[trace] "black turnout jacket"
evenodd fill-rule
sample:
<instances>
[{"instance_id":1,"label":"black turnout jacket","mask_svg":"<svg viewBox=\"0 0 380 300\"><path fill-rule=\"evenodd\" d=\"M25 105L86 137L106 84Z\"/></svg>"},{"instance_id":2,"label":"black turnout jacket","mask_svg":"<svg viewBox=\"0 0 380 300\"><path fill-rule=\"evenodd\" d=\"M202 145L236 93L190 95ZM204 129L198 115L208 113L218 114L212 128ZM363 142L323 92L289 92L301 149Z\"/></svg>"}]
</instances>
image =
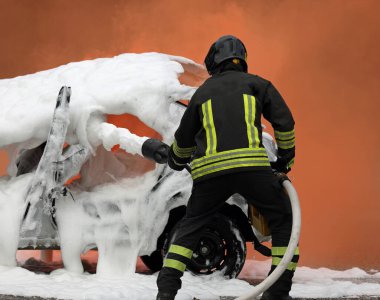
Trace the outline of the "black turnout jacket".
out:
<instances>
[{"instance_id":1,"label":"black turnout jacket","mask_svg":"<svg viewBox=\"0 0 380 300\"><path fill-rule=\"evenodd\" d=\"M175 133L175 139L170 151L174 163L180 166L191 162L192 175L194 182L228 173L271 168L266 151L262 143L262 136L261 115L273 125L276 140L279 150L279 156L286 157L289 169L294 162L295 144L294 121L291 113L284 100L274 86L268 81L258 76L235 70L228 70L214 75L205 81L203 85L199 87L193 96L181 120L179 127Z\"/></svg>"}]
</instances>

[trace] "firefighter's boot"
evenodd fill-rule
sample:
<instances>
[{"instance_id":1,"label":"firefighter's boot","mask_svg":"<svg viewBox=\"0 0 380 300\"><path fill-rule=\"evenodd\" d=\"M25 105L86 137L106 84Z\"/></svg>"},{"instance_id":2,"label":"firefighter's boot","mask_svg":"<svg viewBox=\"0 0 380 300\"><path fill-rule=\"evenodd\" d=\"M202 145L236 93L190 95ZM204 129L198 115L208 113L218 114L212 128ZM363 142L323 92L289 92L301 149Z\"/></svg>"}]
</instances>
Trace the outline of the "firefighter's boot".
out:
<instances>
[{"instance_id":1,"label":"firefighter's boot","mask_svg":"<svg viewBox=\"0 0 380 300\"><path fill-rule=\"evenodd\" d=\"M290 296L281 297L273 296L269 293L265 292L264 292L263 296L259 299L264 300L291 300L294 299Z\"/></svg>"},{"instance_id":2,"label":"firefighter's boot","mask_svg":"<svg viewBox=\"0 0 380 300\"><path fill-rule=\"evenodd\" d=\"M174 300L175 298L175 294L171 293L161 292L159 292L156 298L156 300Z\"/></svg>"}]
</instances>

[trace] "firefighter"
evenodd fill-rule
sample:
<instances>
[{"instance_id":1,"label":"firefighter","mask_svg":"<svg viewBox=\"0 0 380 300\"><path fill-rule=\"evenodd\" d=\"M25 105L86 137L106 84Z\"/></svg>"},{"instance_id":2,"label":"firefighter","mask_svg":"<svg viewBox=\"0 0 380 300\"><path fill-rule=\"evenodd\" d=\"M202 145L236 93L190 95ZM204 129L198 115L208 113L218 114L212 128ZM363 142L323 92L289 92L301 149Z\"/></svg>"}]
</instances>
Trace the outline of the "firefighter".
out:
<instances>
[{"instance_id":1,"label":"firefighter","mask_svg":"<svg viewBox=\"0 0 380 300\"><path fill-rule=\"evenodd\" d=\"M274 270L285 253L291 235L292 218L290 201L272 168L280 172L287 173L294 163L295 151L295 140L294 121L291 113L283 99L272 83L258 76L247 73L247 53L244 44L236 37L229 35L219 38L211 47L205 59L206 68L211 76L195 92L182 118L174 137L174 141L170 148L168 163L173 170L181 171L191 161L193 184L192 193L188 203L186 213L174 236L157 279L158 291L157 300L173 300L181 286L181 277L198 242L200 230L208 221L210 216L217 212L228 198L235 193L239 193L267 219L272 237L272 264L270 272ZM293 276L299 256L298 247L292 261L278 281L265 292L261 299L272 300L292 299L289 295ZM262 143L262 131L261 118L262 114L273 126L278 149L278 158L275 165L271 167L266 151Z\"/></svg>"}]
</instances>

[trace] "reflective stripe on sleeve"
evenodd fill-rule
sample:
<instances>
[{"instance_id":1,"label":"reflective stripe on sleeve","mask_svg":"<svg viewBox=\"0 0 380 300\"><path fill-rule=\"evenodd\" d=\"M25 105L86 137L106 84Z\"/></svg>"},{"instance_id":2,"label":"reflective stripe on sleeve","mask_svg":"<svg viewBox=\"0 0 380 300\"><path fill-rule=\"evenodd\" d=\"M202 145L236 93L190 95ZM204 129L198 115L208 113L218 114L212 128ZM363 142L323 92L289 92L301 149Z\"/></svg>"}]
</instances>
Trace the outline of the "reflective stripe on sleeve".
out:
<instances>
[{"instance_id":1,"label":"reflective stripe on sleeve","mask_svg":"<svg viewBox=\"0 0 380 300\"><path fill-rule=\"evenodd\" d=\"M173 157L172 159L172 163L173 161L175 165L180 166L181 166L181 167L186 165L186 163L181 163L177 162Z\"/></svg>"},{"instance_id":2,"label":"reflective stripe on sleeve","mask_svg":"<svg viewBox=\"0 0 380 300\"><path fill-rule=\"evenodd\" d=\"M295 147L295 130L293 129L294 130L284 132L275 130L274 132L277 144L279 148L285 149L289 149Z\"/></svg>"},{"instance_id":3,"label":"reflective stripe on sleeve","mask_svg":"<svg viewBox=\"0 0 380 300\"><path fill-rule=\"evenodd\" d=\"M294 164L294 160L296 159L292 158L294 159L291 159L289 163L288 162L287 167L290 169Z\"/></svg>"},{"instance_id":4,"label":"reflective stripe on sleeve","mask_svg":"<svg viewBox=\"0 0 380 300\"><path fill-rule=\"evenodd\" d=\"M295 147L295 138L292 139L288 141L276 140L278 147L284 149L289 149Z\"/></svg>"},{"instance_id":5,"label":"reflective stripe on sleeve","mask_svg":"<svg viewBox=\"0 0 380 300\"><path fill-rule=\"evenodd\" d=\"M294 130L284 132L275 130L274 132L276 140L278 139L281 140L286 140L293 139L295 136L295 130L293 129Z\"/></svg>"},{"instance_id":6,"label":"reflective stripe on sleeve","mask_svg":"<svg viewBox=\"0 0 380 300\"><path fill-rule=\"evenodd\" d=\"M176 140L175 140L173 144L173 151L176 156L180 158L187 158L191 157L192 153L195 151L196 147L197 146L192 147L184 148L179 147Z\"/></svg>"}]
</instances>

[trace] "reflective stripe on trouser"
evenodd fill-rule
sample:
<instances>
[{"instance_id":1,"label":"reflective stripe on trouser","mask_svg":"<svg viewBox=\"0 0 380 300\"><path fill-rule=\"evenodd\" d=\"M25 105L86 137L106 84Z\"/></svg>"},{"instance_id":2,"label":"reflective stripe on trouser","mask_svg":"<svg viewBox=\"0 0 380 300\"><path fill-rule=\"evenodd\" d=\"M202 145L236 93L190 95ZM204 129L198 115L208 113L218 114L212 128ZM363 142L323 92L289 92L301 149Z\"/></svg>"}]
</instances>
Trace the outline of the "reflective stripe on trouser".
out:
<instances>
[{"instance_id":1,"label":"reflective stripe on trouser","mask_svg":"<svg viewBox=\"0 0 380 300\"><path fill-rule=\"evenodd\" d=\"M166 257L163 264L163 267L166 267L175 269L181 272L184 272L186 268L186 260L189 260L191 257L193 252L192 250L182 246L172 244L170 247ZM184 260L184 262L181 261Z\"/></svg>"},{"instance_id":2,"label":"reflective stripe on trouser","mask_svg":"<svg viewBox=\"0 0 380 300\"><path fill-rule=\"evenodd\" d=\"M160 292L176 294L181 287L181 278L186 265L188 264L192 256L192 250L196 247L203 228L210 220L214 214L232 194L230 190L220 188L221 185L226 186L226 183L221 180L222 176L208 181L194 184L191 197L189 199L185 216L176 227L177 229L174 234L172 239L170 248L165 260L164 265L157 278L157 285Z\"/></svg>"},{"instance_id":3,"label":"reflective stripe on trouser","mask_svg":"<svg viewBox=\"0 0 380 300\"><path fill-rule=\"evenodd\" d=\"M268 289L268 293L273 297L277 297L281 298L288 295L291 288L292 280L299 258L299 248L297 247L295 251L294 255L291 261L287 266L286 270L284 272L276 282ZM273 272L275 268L279 265L287 249L287 246L272 246L272 265L269 274Z\"/></svg>"},{"instance_id":4,"label":"reflective stripe on trouser","mask_svg":"<svg viewBox=\"0 0 380 300\"><path fill-rule=\"evenodd\" d=\"M274 266L278 266L280 263L287 249L287 247L272 247L272 265ZM290 263L288 264L287 269L291 271L295 271L295 269L296 269L299 257L299 248L297 247L293 257Z\"/></svg>"}]
</instances>

